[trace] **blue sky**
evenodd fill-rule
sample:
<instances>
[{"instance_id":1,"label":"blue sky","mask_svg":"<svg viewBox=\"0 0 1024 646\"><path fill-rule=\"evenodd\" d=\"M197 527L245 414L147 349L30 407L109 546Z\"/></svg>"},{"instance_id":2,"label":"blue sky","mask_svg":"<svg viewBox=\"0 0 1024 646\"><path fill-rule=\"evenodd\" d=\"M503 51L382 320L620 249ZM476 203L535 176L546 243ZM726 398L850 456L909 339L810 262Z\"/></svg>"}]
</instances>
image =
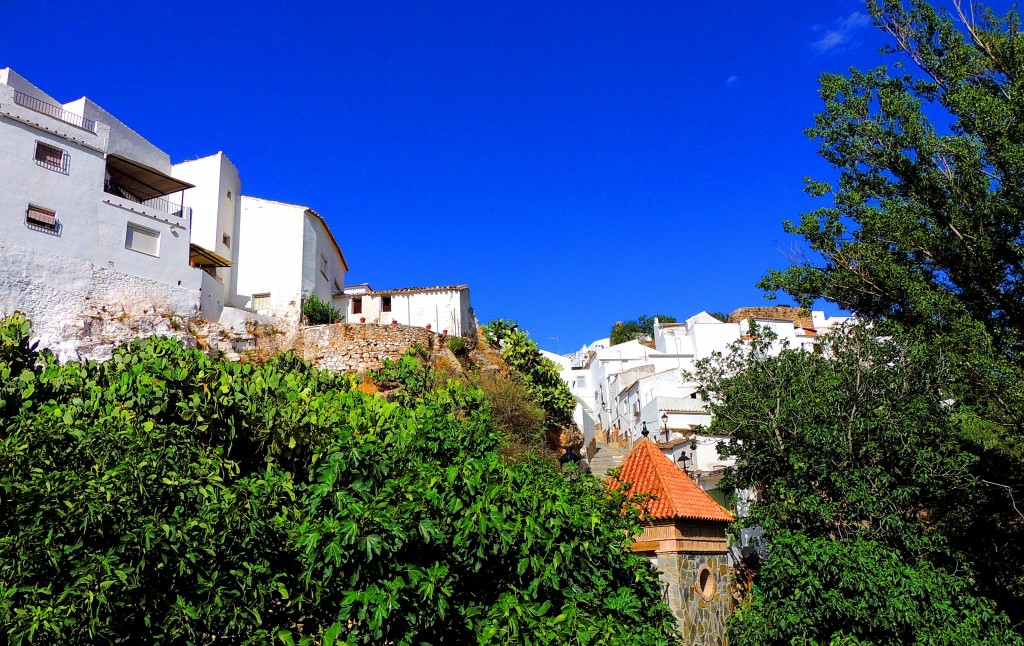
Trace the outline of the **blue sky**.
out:
<instances>
[{"instance_id":1,"label":"blue sky","mask_svg":"<svg viewBox=\"0 0 1024 646\"><path fill-rule=\"evenodd\" d=\"M0 2L0 60L62 102L87 95L169 154L174 162L223 151L239 166L245 194L308 205L327 217L350 263L349 283L369 281L376 288L468 283L479 319L516 318L545 349L568 351L607 334L613 322L656 311L684 318L701 310L722 311L766 302L755 284L768 268L787 265L783 252L799 244L784 234L780 223L816 205L802 193L802 178L833 176L803 132L819 109L818 74L878 64L883 37L868 24L862 4L848 0L764 2L340 2Z\"/></svg>"}]
</instances>

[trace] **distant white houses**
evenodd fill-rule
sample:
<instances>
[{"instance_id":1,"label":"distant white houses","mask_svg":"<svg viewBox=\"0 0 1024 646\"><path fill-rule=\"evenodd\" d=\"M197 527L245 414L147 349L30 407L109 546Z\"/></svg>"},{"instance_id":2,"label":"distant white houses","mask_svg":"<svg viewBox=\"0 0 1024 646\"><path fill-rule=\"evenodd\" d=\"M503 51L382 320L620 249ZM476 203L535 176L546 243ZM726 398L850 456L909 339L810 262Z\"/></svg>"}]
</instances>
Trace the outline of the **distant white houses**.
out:
<instances>
[{"instance_id":1,"label":"distant white houses","mask_svg":"<svg viewBox=\"0 0 1024 646\"><path fill-rule=\"evenodd\" d=\"M238 297L242 304L260 313L297 321L301 315L302 299L314 294L329 304L339 305L349 267L341 248L323 217L309 207L247 196L241 198L240 246L236 281Z\"/></svg>"},{"instance_id":2,"label":"distant white houses","mask_svg":"<svg viewBox=\"0 0 1024 646\"><path fill-rule=\"evenodd\" d=\"M303 300L314 294L338 308L352 322L361 319L383 324L399 323L468 335L476 329L466 285L374 291L364 284L346 294L345 276L350 266L325 219L310 207L243 195L239 170L223 152L174 164L165 153L86 97L62 104L7 67L0 70L0 263L0 317L19 309L34 321L38 339L61 340L88 326L87 319L96 308L200 317L228 323L272 316L291 325L301 324ZM365 314L349 314L365 302Z\"/></svg>"},{"instance_id":3,"label":"distant white houses","mask_svg":"<svg viewBox=\"0 0 1024 646\"><path fill-rule=\"evenodd\" d=\"M826 317L823 313L776 307L772 308L743 308L732 313L726 323L703 312L677 323L655 323L651 347L635 340L611 346L609 339L600 339L565 357L544 353L561 367L561 375L577 398L575 418L584 435L585 450L591 455L598 442L634 443L642 437L644 429L674 461L683 457L704 488L713 489L723 469L733 463L718 456L717 445L726 438L694 434L695 428L708 426L712 420L707 405L698 392L700 385L687 377L698 360L726 352L732 343L750 338L752 324L771 329L779 338L771 350L778 353L782 346L812 350L819 334L848 321L848 317Z\"/></svg>"},{"instance_id":4,"label":"distant white houses","mask_svg":"<svg viewBox=\"0 0 1024 646\"><path fill-rule=\"evenodd\" d=\"M426 328L441 333L459 336L472 336L476 331L477 324L470 302L468 285L405 288L386 290L373 290L367 282L347 287L342 292L343 311L349 322L356 323L399 324Z\"/></svg>"}]
</instances>

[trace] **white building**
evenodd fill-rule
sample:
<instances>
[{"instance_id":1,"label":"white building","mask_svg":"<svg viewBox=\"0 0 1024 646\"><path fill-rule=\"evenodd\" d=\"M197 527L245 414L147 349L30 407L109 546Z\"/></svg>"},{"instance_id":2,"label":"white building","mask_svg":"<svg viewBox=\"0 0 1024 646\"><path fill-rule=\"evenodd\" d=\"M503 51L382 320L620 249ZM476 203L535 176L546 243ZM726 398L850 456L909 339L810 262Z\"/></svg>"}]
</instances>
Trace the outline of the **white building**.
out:
<instances>
[{"instance_id":1,"label":"white building","mask_svg":"<svg viewBox=\"0 0 1024 646\"><path fill-rule=\"evenodd\" d=\"M168 156L86 97L62 104L6 67L0 70L0 255L4 259L0 279L0 314L20 309L34 321L38 337L60 339L65 325L81 325L79 318L92 305L100 304L130 311L149 308L189 315L197 313L200 291L208 282L201 271L189 268L190 210L183 202L183 192L192 185L174 177Z\"/></svg>"},{"instance_id":2,"label":"white building","mask_svg":"<svg viewBox=\"0 0 1024 646\"><path fill-rule=\"evenodd\" d=\"M300 321L303 299L313 294L336 307L341 306L345 276L349 266L332 232L322 216L309 207L246 196L242 196L235 283L237 303L244 307L293 322Z\"/></svg>"},{"instance_id":3,"label":"white building","mask_svg":"<svg viewBox=\"0 0 1024 646\"><path fill-rule=\"evenodd\" d=\"M238 263L239 231L241 216L241 182L238 170L222 151L213 155L176 164L172 167L172 175L194 186L185 191L185 200L190 206L192 214L189 264L202 270L217 282L202 293L201 313L205 319L219 321L224 307L233 305L244 306L236 297L237 291L235 267Z\"/></svg>"},{"instance_id":4,"label":"white building","mask_svg":"<svg viewBox=\"0 0 1024 646\"><path fill-rule=\"evenodd\" d=\"M458 336L471 336L476 334L476 319L470 303L469 287L465 285L403 288L387 290L374 290L366 283L345 287L342 294L343 312L350 323L396 324L427 328L436 332Z\"/></svg>"}]
</instances>

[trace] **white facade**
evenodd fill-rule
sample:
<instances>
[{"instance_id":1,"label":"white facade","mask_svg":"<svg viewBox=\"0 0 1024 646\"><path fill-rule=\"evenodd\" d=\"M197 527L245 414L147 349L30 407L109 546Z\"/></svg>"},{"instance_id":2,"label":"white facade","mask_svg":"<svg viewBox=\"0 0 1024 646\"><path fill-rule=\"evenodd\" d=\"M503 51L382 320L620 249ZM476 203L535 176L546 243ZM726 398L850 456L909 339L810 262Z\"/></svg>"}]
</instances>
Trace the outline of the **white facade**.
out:
<instances>
[{"instance_id":1,"label":"white facade","mask_svg":"<svg viewBox=\"0 0 1024 646\"><path fill-rule=\"evenodd\" d=\"M168 156L87 98L62 105L8 68L0 70L0 242L4 263L0 277L0 314L21 310L33 319L38 336L59 335L59 328L84 313L90 305L122 306L126 311L148 307L193 316L198 309L201 272L189 269L189 209L182 205L182 191L190 185L173 178Z\"/></svg>"},{"instance_id":2,"label":"white facade","mask_svg":"<svg viewBox=\"0 0 1024 646\"><path fill-rule=\"evenodd\" d=\"M469 288L465 285L404 288L389 290L373 290L368 283L345 287L342 295L343 311L347 321L353 323L396 324L427 328L436 332L459 336L473 336L476 332L476 321L470 302Z\"/></svg>"},{"instance_id":3,"label":"white facade","mask_svg":"<svg viewBox=\"0 0 1024 646\"><path fill-rule=\"evenodd\" d=\"M233 305L244 306L237 298L236 267L238 263L239 233L241 214L241 182L238 170L222 151L209 156L176 164L172 168L173 176L194 185L185 192L185 200L191 206L192 218L190 236L193 252L190 256L190 264L204 270L213 281L207 279L203 289L201 312L209 320L219 320L224 307Z\"/></svg>"},{"instance_id":4,"label":"white facade","mask_svg":"<svg viewBox=\"0 0 1024 646\"><path fill-rule=\"evenodd\" d=\"M323 218L309 207L243 196L238 234L238 255L236 284L237 304L267 314L297 322L301 316L302 299L313 294L340 309L345 273L349 268L341 249Z\"/></svg>"}]
</instances>

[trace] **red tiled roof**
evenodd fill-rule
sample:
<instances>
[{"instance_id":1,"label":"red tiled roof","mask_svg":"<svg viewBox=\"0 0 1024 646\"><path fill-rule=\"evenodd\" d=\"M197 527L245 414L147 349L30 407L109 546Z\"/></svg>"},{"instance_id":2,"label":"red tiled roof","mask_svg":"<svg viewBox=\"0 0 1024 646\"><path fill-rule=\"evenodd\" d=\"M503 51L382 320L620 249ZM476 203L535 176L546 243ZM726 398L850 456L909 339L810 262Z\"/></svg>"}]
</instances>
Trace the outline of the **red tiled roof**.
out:
<instances>
[{"instance_id":1,"label":"red tiled roof","mask_svg":"<svg viewBox=\"0 0 1024 646\"><path fill-rule=\"evenodd\" d=\"M623 461L618 477L610 482L610 487L619 488L631 483L630 494L653 494L656 498L649 503L647 508L649 520L692 519L730 522L734 519L731 514L701 488L681 469L676 465L651 441L645 438L636 444Z\"/></svg>"}]
</instances>

